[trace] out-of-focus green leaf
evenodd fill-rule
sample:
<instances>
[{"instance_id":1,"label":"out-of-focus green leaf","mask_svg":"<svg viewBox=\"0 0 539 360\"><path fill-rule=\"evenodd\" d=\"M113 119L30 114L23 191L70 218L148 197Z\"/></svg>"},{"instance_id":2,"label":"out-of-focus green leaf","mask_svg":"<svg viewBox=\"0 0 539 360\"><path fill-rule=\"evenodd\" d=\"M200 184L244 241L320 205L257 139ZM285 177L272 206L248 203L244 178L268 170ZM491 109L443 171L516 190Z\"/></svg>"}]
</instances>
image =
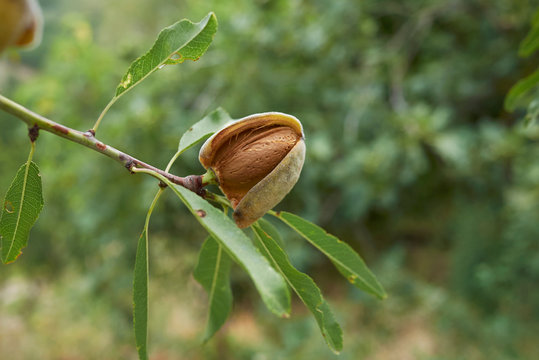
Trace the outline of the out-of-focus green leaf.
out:
<instances>
[{"instance_id":1,"label":"out-of-focus green leaf","mask_svg":"<svg viewBox=\"0 0 539 360\"><path fill-rule=\"evenodd\" d=\"M204 338L204 342L210 339L221 327L226 321L232 308L232 300L233 300L229 277L231 264L231 260L228 254L224 251L222 246L213 237L208 237L203 244L198 258L198 262L193 273L194 277L204 288L208 292L209 310L207 324Z\"/></svg>"},{"instance_id":2,"label":"out-of-focus green leaf","mask_svg":"<svg viewBox=\"0 0 539 360\"><path fill-rule=\"evenodd\" d=\"M539 26L533 28L532 29L527 36L521 43L519 49L519 55L525 57L529 56L536 51L539 47Z\"/></svg>"},{"instance_id":3,"label":"out-of-focus green leaf","mask_svg":"<svg viewBox=\"0 0 539 360\"><path fill-rule=\"evenodd\" d=\"M4 199L0 220L0 233L2 262L6 264L15 261L21 253L22 248L26 247L30 231L37 219L43 207L42 186L41 177L37 165L29 159L28 162L20 167Z\"/></svg>"},{"instance_id":4,"label":"out-of-focus green leaf","mask_svg":"<svg viewBox=\"0 0 539 360\"><path fill-rule=\"evenodd\" d=\"M219 130L228 123L232 121L232 119L226 111L221 108L218 108L190 127L182 136L179 143L178 152L183 152L200 142L206 139L214 133Z\"/></svg>"},{"instance_id":5,"label":"out-of-focus green leaf","mask_svg":"<svg viewBox=\"0 0 539 360\"><path fill-rule=\"evenodd\" d=\"M277 315L283 317L288 317L290 310L290 294L287 285L282 277L257 250L250 240L235 224L230 218L203 199L192 192L182 187L176 186L164 178L162 178L184 203L199 222L226 250L238 264L242 266L250 276L268 309Z\"/></svg>"},{"instance_id":6,"label":"out-of-focus green leaf","mask_svg":"<svg viewBox=\"0 0 539 360\"><path fill-rule=\"evenodd\" d=\"M532 21L532 27L530 31L527 35L525 39L520 43L519 50L519 55L525 57L529 56L536 51L539 47L539 10L537 10L534 17Z\"/></svg>"},{"instance_id":7,"label":"out-of-focus green leaf","mask_svg":"<svg viewBox=\"0 0 539 360\"><path fill-rule=\"evenodd\" d=\"M387 296L383 288L358 254L348 245L318 226L296 215L286 212L271 212L312 244L329 258L340 272L351 283L357 287L383 300Z\"/></svg>"},{"instance_id":8,"label":"out-of-focus green leaf","mask_svg":"<svg viewBox=\"0 0 539 360\"><path fill-rule=\"evenodd\" d=\"M136 345L140 360L144 360L148 358L147 353L147 340L148 304L148 230L146 224L140 236L138 243L134 270L133 291L133 320Z\"/></svg>"},{"instance_id":9,"label":"out-of-focus green leaf","mask_svg":"<svg viewBox=\"0 0 539 360\"><path fill-rule=\"evenodd\" d=\"M533 73L525 78L517 82L511 89L505 99L504 106L507 111L513 111L517 107L519 100L523 97L530 91L536 87L539 83L539 69Z\"/></svg>"},{"instance_id":10,"label":"out-of-focus green leaf","mask_svg":"<svg viewBox=\"0 0 539 360\"><path fill-rule=\"evenodd\" d=\"M279 270L283 276L302 301L313 314L317 322L323 336L331 350L338 354L341 350L343 345L342 331L333 314L328 304L323 297L318 287L310 277L294 268L287 255L279 246L276 241L269 236L259 225L253 226L257 238L265 254L273 264L275 268Z\"/></svg>"}]
</instances>

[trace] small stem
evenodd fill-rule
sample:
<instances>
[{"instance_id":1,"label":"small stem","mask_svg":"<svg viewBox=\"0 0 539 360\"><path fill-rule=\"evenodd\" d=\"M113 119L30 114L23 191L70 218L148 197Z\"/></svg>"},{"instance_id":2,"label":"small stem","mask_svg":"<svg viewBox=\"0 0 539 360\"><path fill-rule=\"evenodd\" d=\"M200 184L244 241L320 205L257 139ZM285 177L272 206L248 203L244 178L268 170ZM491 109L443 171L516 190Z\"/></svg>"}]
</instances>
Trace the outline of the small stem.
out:
<instances>
[{"instance_id":1,"label":"small stem","mask_svg":"<svg viewBox=\"0 0 539 360\"><path fill-rule=\"evenodd\" d=\"M1 95L0 96L0 109L15 116L26 123L30 129L30 136L32 141L32 132L36 132L40 129L84 146L89 148L113 159L125 166L128 170L132 171L137 168L142 168L147 169L159 174L171 182L184 187L200 195L203 193L202 179L202 175L192 175L185 177L180 177L159 169L115 148L100 141L96 138L94 129L84 132L69 128L46 118Z\"/></svg>"},{"instance_id":2,"label":"small stem","mask_svg":"<svg viewBox=\"0 0 539 360\"><path fill-rule=\"evenodd\" d=\"M113 104L115 103L116 97L114 97L106 106L102 112L92 128L93 133L95 134L104 116L108 111Z\"/></svg>"},{"instance_id":3,"label":"small stem","mask_svg":"<svg viewBox=\"0 0 539 360\"><path fill-rule=\"evenodd\" d=\"M35 150L35 143L33 140L31 143L31 147L27 162L28 163L30 163L32 161Z\"/></svg>"},{"instance_id":4,"label":"small stem","mask_svg":"<svg viewBox=\"0 0 539 360\"><path fill-rule=\"evenodd\" d=\"M177 151L173 157L171 159L167 165L167 167L165 169L166 172L169 172L170 169L179 156L181 155L183 151Z\"/></svg>"},{"instance_id":5,"label":"small stem","mask_svg":"<svg viewBox=\"0 0 539 360\"><path fill-rule=\"evenodd\" d=\"M225 210L232 207L229 201L224 197L211 192L205 190L201 193L198 194L204 198L204 199L215 202L221 205ZM144 173L152 176L164 183L168 185L171 182L160 174L154 171L149 169L139 168L134 168L133 171L135 173ZM160 190L161 191L165 190L162 187Z\"/></svg>"},{"instance_id":6,"label":"small stem","mask_svg":"<svg viewBox=\"0 0 539 360\"><path fill-rule=\"evenodd\" d=\"M154 198L151 204L146 217L145 224L146 231L148 232L149 222L151 215L157 203L157 202L164 190L163 188L160 188L154 197Z\"/></svg>"},{"instance_id":7,"label":"small stem","mask_svg":"<svg viewBox=\"0 0 539 360\"><path fill-rule=\"evenodd\" d=\"M223 206L223 207L230 208L232 207L229 201L224 197L208 191L206 191L204 197L206 199L217 203Z\"/></svg>"},{"instance_id":8,"label":"small stem","mask_svg":"<svg viewBox=\"0 0 539 360\"><path fill-rule=\"evenodd\" d=\"M201 180L203 185L211 185L209 184L215 185L219 185L219 182L215 173L210 167L204 175L203 173Z\"/></svg>"},{"instance_id":9,"label":"small stem","mask_svg":"<svg viewBox=\"0 0 539 360\"><path fill-rule=\"evenodd\" d=\"M161 175L154 171L149 169L141 168L134 168L132 169L133 173L144 173L154 177L164 182L162 175Z\"/></svg>"}]
</instances>

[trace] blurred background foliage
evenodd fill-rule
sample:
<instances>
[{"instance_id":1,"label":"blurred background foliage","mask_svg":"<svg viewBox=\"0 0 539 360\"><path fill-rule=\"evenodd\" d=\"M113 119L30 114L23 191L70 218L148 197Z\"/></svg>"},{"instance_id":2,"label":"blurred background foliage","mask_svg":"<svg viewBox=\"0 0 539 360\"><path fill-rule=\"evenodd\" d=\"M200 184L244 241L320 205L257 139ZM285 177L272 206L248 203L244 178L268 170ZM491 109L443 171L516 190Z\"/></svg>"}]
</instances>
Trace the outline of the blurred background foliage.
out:
<instances>
[{"instance_id":1,"label":"blurred background foliage","mask_svg":"<svg viewBox=\"0 0 539 360\"><path fill-rule=\"evenodd\" d=\"M517 56L519 42L525 37L537 3L531 0L426 0L400 1L266 0L210 1L120 0L42 1L46 29L41 47L25 52L7 52L0 61L0 91L38 113L80 130L89 129L110 98L128 64L149 49L160 29L184 17L198 21L209 11L216 11L220 26L211 48L199 61L162 69L118 102L106 116L98 138L160 168L166 165L183 131L214 108L222 105L235 119L255 112L280 111L296 115L304 123L308 152L301 180L279 208L295 212L321 225L359 251L388 290L389 299L379 303L345 283L325 259L297 237L285 231L286 245L294 263L319 283L345 330L345 349L339 359L530 359L538 357L539 305L539 124L522 122L527 103L513 114L503 110L504 97L512 85L535 70L539 55L523 59ZM10 359L134 359L136 355L131 326L131 287L136 244L148 205L158 186L151 178L130 175L116 163L79 146L45 133L40 135L36 159L43 175L45 208L31 235L29 246L17 262L0 269L0 353L10 353ZM151 223L150 348L154 359L332 359L311 316L296 302L291 320L275 319L263 306L247 276L235 267L233 279L235 306L231 320L212 342L202 347L199 341L205 325L206 296L191 276L204 233L178 201L170 195L160 203ZM25 125L0 113L0 189L5 192L29 149ZM172 170L179 175L202 173L195 149L187 153Z\"/></svg>"}]
</instances>

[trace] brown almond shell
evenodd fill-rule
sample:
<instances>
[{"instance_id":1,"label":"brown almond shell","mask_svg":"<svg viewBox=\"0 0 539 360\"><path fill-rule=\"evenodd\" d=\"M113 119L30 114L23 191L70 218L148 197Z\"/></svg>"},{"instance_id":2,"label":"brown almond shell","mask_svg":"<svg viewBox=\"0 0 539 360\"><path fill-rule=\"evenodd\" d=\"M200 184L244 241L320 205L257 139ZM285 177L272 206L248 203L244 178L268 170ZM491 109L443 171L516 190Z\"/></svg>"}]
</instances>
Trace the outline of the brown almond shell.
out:
<instances>
[{"instance_id":1,"label":"brown almond shell","mask_svg":"<svg viewBox=\"0 0 539 360\"><path fill-rule=\"evenodd\" d=\"M243 228L247 227L264 215L268 211L277 205L290 191L299 179L305 156L305 142L301 138L292 149L278 165L274 169L274 170L249 190L234 210L233 217L238 227Z\"/></svg>"},{"instance_id":2,"label":"brown almond shell","mask_svg":"<svg viewBox=\"0 0 539 360\"><path fill-rule=\"evenodd\" d=\"M277 112L268 112L266 113L262 113L250 115L225 126L225 127L206 140L199 153L199 159L202 165L206 168L210 167L213 159L220 146L225 142L232 138L233 136L251 128L256 128L261 126L278 125L288 126L295 130L297 134L303 137L303 131L302 126L298 119L291 115Z\"/></svg>"},{"instance_id":3,"label":"brown almond shell","mask_svg":"<svg viewBox=\"0 0 539 360\"><path fill-rule=\"evenodd\" d=\"M213 170L220 182L220 187L235 209L234 218L239 227L246 227L256 220L281 201L298 180L305 156L305 147L302 126L298 119L291 115L275 112L250 115L226 126L207 140L200 150L199 159L202 165L207 169Z\"/></svg>"}]
</instances>

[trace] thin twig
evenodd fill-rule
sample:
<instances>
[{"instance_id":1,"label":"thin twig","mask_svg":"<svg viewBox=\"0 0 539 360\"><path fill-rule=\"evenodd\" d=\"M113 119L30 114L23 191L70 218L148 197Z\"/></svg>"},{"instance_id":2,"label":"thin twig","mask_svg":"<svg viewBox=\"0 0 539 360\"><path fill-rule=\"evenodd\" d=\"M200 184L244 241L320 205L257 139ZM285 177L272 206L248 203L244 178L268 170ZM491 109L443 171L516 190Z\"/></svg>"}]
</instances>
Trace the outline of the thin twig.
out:
<instances>
[{"instance_id":1,"label":"thin twig","mask_svg":"<svg viewBox=\"0 0 539 360\"><path fill-rule=\"evenodd\" d=\"M27 123L28 127L37 131L37 129L46 131L74 142L89 148L113 159L120 163L130 171L134 168L142 168L151 170L161 175L173 183L184 187L198 194L203 193L202 175L192 175L185 177L180 177L159 169L117 149L98 140L95 136L95 132L91 130L83 132L67 127L44 117L1 95L0 96L0 108L10 114Z\"/></svg>"}]
</instances>

